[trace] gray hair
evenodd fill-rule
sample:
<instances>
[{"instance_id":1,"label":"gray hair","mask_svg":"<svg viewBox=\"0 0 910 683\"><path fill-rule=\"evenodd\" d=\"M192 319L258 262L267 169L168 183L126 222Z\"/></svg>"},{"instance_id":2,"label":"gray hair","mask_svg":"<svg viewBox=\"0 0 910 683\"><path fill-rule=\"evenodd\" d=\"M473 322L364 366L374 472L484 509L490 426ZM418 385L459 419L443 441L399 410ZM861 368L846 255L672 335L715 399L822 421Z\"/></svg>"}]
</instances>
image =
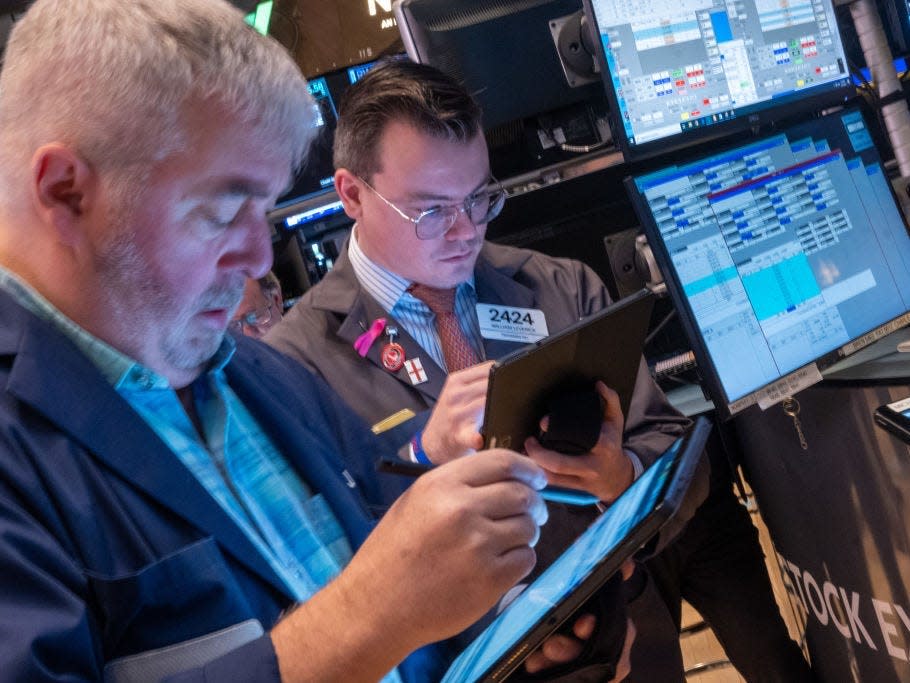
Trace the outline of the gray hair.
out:
<instances>
[{"instance_id":1,"label":"gray hair","mask_svg":"<svg viewBox=\"0 0 910 683\"><path fill-rule=\"evenodd\" d=\"M192 103L210 102L220 104L246 124L257 139L288 155L295 167L300 164L315 130L315 106L297 66L278 43L257 33L244 22L242 13L222 0L37 0L13 29L6 50L0 81L0 193L24 184L30 157L39 146L56 141L69 145L98 170L141 176L149 165L186 146L188 137L180 125L185 108Z\"/></svg>"}]
</instances>

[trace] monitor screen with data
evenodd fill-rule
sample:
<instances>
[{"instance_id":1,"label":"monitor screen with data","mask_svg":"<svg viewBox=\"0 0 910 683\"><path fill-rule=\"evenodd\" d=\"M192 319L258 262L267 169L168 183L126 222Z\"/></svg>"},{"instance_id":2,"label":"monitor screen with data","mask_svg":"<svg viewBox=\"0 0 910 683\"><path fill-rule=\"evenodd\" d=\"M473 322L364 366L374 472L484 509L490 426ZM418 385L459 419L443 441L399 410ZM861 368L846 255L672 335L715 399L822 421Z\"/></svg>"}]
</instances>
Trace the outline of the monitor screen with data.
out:
<instances>
[{"instance_id":1,"label":"monitor screen with data","mask_svg":"<svg viewBox=\"0 0 910 683\"><path fill-rule=\"evenodd\" d=\"M291 188L277 200L275 209L270 214L273 223L286 230L306 230L311 226L326 225L333 227L343 211L342 203L334 191L333 143L337 117L337 106L347 89L377 63L373 61L347 67L309 80L308 87L316 106L315 124L317 132Z\"/></svg>"},{"instance_id":2,"label":"monitor screen with data","mask_svg":"<svg viewBox=\"0 0 910 683\"><path fill-rule=\"evenodd\" d=\"M705 386L719 411L729 416L755 403L769 405L820 379L822 368L910 321L910 243L904 219L861 112L849 108L719 152L629 178L627 186L696 355Z\"/></svg>"},{"instance_id":3,"label":"monitor screen with data","mask_svg":"<svg viewBox=\"0 0 910 683\"><path fill-rule=\"evenodd\" d=\"M796 108L814 109L845 99L853 90L831 0L584 0L599 40L595 41L613 114L614 136L630 161L762 124L779 107L786 105L788 115Z\"/></svg>"}]
</instances>

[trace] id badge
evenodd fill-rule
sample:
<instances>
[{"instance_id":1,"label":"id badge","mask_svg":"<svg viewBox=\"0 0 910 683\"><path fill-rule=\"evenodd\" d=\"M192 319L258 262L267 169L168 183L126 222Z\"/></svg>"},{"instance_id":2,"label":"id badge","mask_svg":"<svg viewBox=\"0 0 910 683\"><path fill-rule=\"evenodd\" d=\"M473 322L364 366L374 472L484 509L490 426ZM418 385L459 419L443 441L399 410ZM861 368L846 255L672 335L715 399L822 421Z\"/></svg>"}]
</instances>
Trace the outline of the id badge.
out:
<instances>
[{"instance_id":1,"label":"id badge","mask_svg":"<svg viewBox=\"0 0 910 683\"><path fill-rule=\"evenodd\" d=\"M477 303L476 309L481 334L483 338L509 341L521 343L530 343L538 341L548 336L548 329L544 313L538 309L523 308L497 304L489 304Z\"/></svg>"}]
</instances>

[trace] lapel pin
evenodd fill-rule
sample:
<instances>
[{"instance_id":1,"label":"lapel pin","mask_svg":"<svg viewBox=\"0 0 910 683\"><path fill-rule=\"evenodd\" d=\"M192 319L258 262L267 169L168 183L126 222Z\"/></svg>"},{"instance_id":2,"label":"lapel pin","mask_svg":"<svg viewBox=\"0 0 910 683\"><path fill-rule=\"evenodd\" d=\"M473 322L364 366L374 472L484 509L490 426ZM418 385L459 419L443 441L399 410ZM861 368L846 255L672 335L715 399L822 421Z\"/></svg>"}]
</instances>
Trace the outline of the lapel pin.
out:
<instances>
[{"instance_id":1,"label":"lapel pin","mask_svg":"<svg viewBox=\"0 0 910 683\"><path fill-rule=\"evenodd\" d=\"M393 373L399 371L403 366L406 358L404 348L394 340L397 335L397 328L393 327L387 327L385 331L390 340L383 346L380 355L380 360L383 367L388 371Z\"/></svg>"},{"instance_id":2,"label":"lapel pin","mask_svg":"<svg viewBox=\"0 0 910 683\"><path fill-rule=\"evenodd\" d=\"M374 320L369 329L362 334L355 340L354 345L355 349L361 357L365 357L372 345L384 330L386 323L386 318L379 318ZM361 328L365 327L361 321Z\"/></svg>"},{"instance_id":3,"label":"lapel pin","mask_svg":"<svg viewBox=\"0 0 910 683\"><path fill-rule=\"evenodd\" d=\"M406 370L412 385L419 385L429 380L426 373L422 366L421 358L413 358L404 362L404 366Z\"/></svg>"}]
</instances>

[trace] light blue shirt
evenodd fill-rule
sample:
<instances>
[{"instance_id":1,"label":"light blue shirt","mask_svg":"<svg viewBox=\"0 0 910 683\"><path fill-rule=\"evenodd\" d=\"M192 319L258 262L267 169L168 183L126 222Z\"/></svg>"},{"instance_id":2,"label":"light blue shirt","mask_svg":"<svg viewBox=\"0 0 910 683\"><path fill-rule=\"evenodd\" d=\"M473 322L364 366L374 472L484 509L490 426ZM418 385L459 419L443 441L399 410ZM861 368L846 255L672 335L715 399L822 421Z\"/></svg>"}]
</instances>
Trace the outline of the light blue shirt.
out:
<instances>
[{"instance_id":1,"label":"light blue shirt","mask_svg":"<svg viewBox=\"0 0 910 683\"><path fill-rule=\"evenodd\" d=\"M104 377L160 437L246 535L286 585L297 601L305 601L336 576L352 557L352 549L338 521L321 494L316 494L299 478L227 383L224 370L235 350L234 340L226 336L205 372L192 385L195 405L204 437L200 435L167 379L123 354L77 325L27 284L8 271L0 267L0 286L26 309L57 327L96 365ZM396 670L383 679L387 683L401 683Z\"/></svg>"},{"instance_id":2,"label":"light blue shirt","mask_svg":"<svg viewBox=\"0 0 910 683\"><path fill-rule=\"evenodd\" d=\"M226 337L209 370L193 383L193 397L204 437L200 436L175 392L164 378L137 364L122 376L116 386L117 390L191 471L252 542L286 584L297 601L305 601L339 573L352 556L351 548L337 520L320 494L314 495L290 467L227 383L224 368L234 351L233 339Z\"/></svg>"},{"instance_id":3,"label":"light blue shirt","mask_svg":"<svg viewBox=\"0 0 910 683\"><path fill-rule=\"evenodd\" d=\"M355 275L363 289L374 298L387 313L394 317L436 363L440 368L447 370L435 321L435 315L426 304L406 291L411 282L373 262L360 248L357 242L355 226L348 244L348 253ZM473 277L457 286L455 298L455 314L468 340L480 360L484 358L483 343L476 311L477 298Z\"/></svg>"}]
</instances>

